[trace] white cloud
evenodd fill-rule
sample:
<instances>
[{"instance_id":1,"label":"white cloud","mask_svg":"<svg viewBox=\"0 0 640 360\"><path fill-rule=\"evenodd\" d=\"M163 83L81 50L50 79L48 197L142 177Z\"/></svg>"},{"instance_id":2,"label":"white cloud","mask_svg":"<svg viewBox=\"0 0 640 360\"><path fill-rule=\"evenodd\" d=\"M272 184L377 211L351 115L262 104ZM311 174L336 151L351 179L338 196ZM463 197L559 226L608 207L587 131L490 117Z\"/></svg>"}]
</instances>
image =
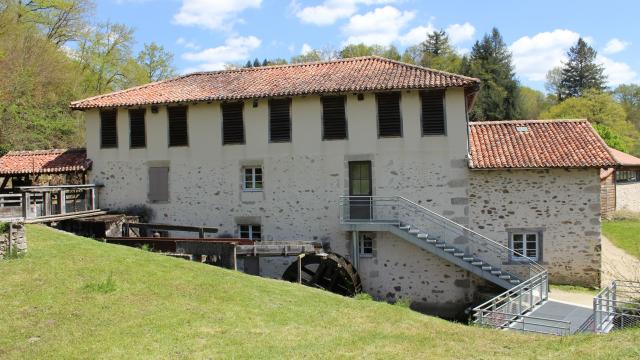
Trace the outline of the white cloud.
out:
<instances>
[{"instance_id":1,"label":"white cloud","mask_svg":"<svg viewBox=\"0 0 640 360\"><path fill-rule=\"evenodd\" d=\"M430 23L426 25L417 26L411 29L405 34L400 36L397 40L404 46L410 46L418 44L422 42L426 39L428 33L432 33L436 28Z\"/></svg>"},{"instance_id":2,"label":"white cloud","mask_svg":"<svg viewBox=\"0 0 640 360\"><path fill-rule=\"evenodd\" d=\"M313 50L311 46L309 44L305 43L304 43L301 48L300 54L305 55Z\"/></svg>"},{"instance_id":3,"label":"white cloud","mask_svg":"<svg viewBox=\"0 0 640 360\"><path fill-rule=\"evenodd\" d=\"M205 28L216 30L230 30L234 24L242 21L238 16L240 12L250 8L259 8L262 0L182 0L182 5L178 13L174 16L174 20L177 24L191 26L199 26Z\"/></svg>"},{"instance_id":4,"label":"white cloud","mask_svg":"<svg viewBox=\"0 0 640 360\"><path fill-rule=\"evenodd\" d=\"M187 49L194 50L199 50L201 47L196 43L192 41L190 41L182 37L180 37L176 40L176 44L180 45Z\"/></svg>"},{"instance_id":5,"label":"white cloud","mask_svg":"<svg viewBox=\"0 0 640 360\"><path fill-rule=\"evenodd\" d=\"M625 83L629 83L637 81L637 74L628 64L621 62L617 62L605 56L597 55L597 62L604 65L604 73L608 76L608 85L614 86L619 85Z\"/></svg>"},{"instance_id":6,"label":"white cloud","mask_svg":"<svg viewBox=\"0 0 640 360\"><path fill-rule=\"evenodd\" d=\"M455 24L449 25L446 29L446 31L452 44L456 45L472 39L475 33L475 27L468 22L463 23L465 24Z\"/></svg>"},{"instance_id":7,"label":"white cloud","mask_svg":"<svg viewBox=\"0 0 640 360\"><path fill-rule=\"evenodd\" d=\"M250 52L260 46L261 40L254 36L248 36L246 37L233 37L226 40L224 45L205 49L199 52L188 52L183 54L182 58L189 61L200 63L188 70L219 70L224 68L225 64L246 60L249 56Z\"/></svg>"},{"instance_id":8,"label":"white cloud","mask_svg":"<svg viewBox=\"0 0 640 360\"><path fill-rule=\"evenodd\" d=\"M517 40L510 46L516 71L519 75L533 81L544 81L548 70L556 66L560 66L566 59L566 53L569 48L576 43L580 36L578 33L564 29L557 29L550 32L545 32L539 33L531 37L525 36Z\"/></svg>"},{"instance_id":9,"label":"white cloud","mask_svg":"<svg viewBox=\"0 0 640 360\"><path fill-rule=\"evenodd\" d=\"M617 38L612 38L606 45L603 51L604 53L608 54L612 54L620 52L626 49L630 44L629 42L621 40Z\"/></svg>"},{"instance_id":10,"label":"white cloud","mask_svg":"<svg viewBox=\"0 0 640 360\"><path fill-rule=\"evenodd\" d=\"M319 5L302 7L298 1L294 0L291 4L295 14L302 22L322 26L331 25L340 19L347 18L356 13L360 4L367 5L394 3L397 0L326 0Z\"/></svg>"},{"instance_id":11,"label":"white cloud","mask_svg":"<svg viewBox=\"0 0 640 360\"><path fill-rule=\"evenodd\" d=\"M401 11L394 7L390 6L380 7L364 14L359 14L352 16L349 20L348 24L343 27L343 31L347 37L346 44L355 44L359 43L372 44L387 45L400 38L400 32L415 16L415 12L411 11Z\"/></svg>"}]
</instances>

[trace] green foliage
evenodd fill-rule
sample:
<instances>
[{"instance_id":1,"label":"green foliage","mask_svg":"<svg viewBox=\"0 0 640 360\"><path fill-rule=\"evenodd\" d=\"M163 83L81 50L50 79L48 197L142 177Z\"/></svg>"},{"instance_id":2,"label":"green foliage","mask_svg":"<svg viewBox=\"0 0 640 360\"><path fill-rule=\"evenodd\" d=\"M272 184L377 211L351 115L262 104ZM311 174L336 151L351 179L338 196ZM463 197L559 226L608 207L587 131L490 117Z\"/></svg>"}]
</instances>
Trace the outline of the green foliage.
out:
<instances>
[{"instance_id":1,"label":"green foliage","mask_svg":"<svg viewBox=\"0 0 640 360\"><path fill-rule=\"evenodd\" d=\"M363 292L359 293L357 293L354 297L355 300L372 301L374 300L372 296L370 294Z\"/></svg>"},{"instance_id":2,"label":"green foliage","mask_svg":"<svg viewBox=\"0 0 640 360\"><path fill-rule=\"evenodd\" d=\"M474 107L470 113L471 119L477 121L515 119L519 118L518 103L518 83L515 77L511 54L505 42L497 29L493 28L491 34L485 34L483 38L475 43L469 57L462 60L462 73L478 78L482 81L480 91Z\"/></svg>"},{"instance_id":3,"label":"green foliage","mask_svg":"<svg viewBox=\"0 0 640 360\"><path fill-rule=\"evenodd\" d=\"M454 49L449 40L448 36L445 31L441 30L428 33L425 41L417 45L408 47L403 54L402 61L413 64L415 64L434 69L455 73L460 73L462 64L462 58Z\"/></svg>"},{"instance_id":4,"label":"green foliage","mask_svg":"<svg viewBox=\"0 0 640 360\"><path fill-rule=\"evenodd\" d=\"M562 67L559 88L559 92L561 99L580 96L593 89L601 91L605 89L606 77L604 74L604 67L600 64L596 64L596 51L581 38L579 38L577 44L570 48L567 54L569 59Z\"/></svg>"},{"instance_id":5,"label":"green foliage","mask_svg":"<svg viewBox=\"0 0 640 360\"><path fill-rule=\"evenodd\" d=\"M622 151L628 151L632 149L637 139L637 132L633 125L626 120L626 114L623 106L616 102L613 97L609 94L597 91L591 90L586 92L583 96L570 98L549 108L541 114L541 119L571 119L586 118L593 124L599 124L596 129L600 131L603 138L609 145Z\"/></svg>"},{"instance_id":6,"label":"green foliage","mask_svg":"<svg viewBox=\"0 0 640 360\"><path fill-rule=\"evenodd\" d=\"M552 105L542 92L526 87L520 87L518 93L518 108L522 119L538 119L540 114Z\"/></svg>"},{"instance_id":7,"label":"green foliage","mask_svg":"<svg viewBox=\"0 0 640 360\"><path fill-rule=\"evenodd\" d=\"M640 220L637 219L612 220L602 222L602 229L603 235L613 242L616 246L622 249L629 254L634 256L640 259Z\"/></svg>"},{"instance_id":8,"label":"green foliage","mask_svg":"<svg viewBox=\"0 0 640 360\"><path fill-rule=\"evenodd\" d=\"M412 303L411 299L407 298L400 298L393 304L396 306L404 308L410 309L411 303Z\"/></svg>"},{"instance_id":9,"label":"green foliage","mask_svg":"<svg viewBox=\"0 0 640 360\"><path fill-rule=\"evenodd\" d=\"M614 97L624 108L627 114L627 120L635 125L636 128L640 130L640 85L634 84L624 84L617 87L613 92Z\"/></svg>"},{"instance_id":10,"label":"green foliage","mask_svg":"<svg viewBox=\"0 0 640 360\"><path fill-rule=\"evenodd\" d=\"M400 60L401 57L396 47L392 45L388 46L374 45L366 45L362 43L358 44L353 44L347 45L341 50L339 52L338 56L341 58L349 58L365 56L370 56L374 55L386 58L393 60Z\"/></svg>"},{"instance_id":11,"label":"green foliage","mask_svg":"<svg viewBox=\"0 0 640 360\"><path fill-rule=\"evenodd\" d=\"M554 67L547 72L546 76L545 89L549 95L555 97L556 102L561 99L561 85L560 85L562 77L562 67Z\"/></svg>"},{"instance_id":12,"label":"green foliage","mask_svg":"<svg viewBox=\"0 0 640 360\"><path fill-rule=\"evenodd\" d=\"M144 244L139 248L143 251L150 252L152 252L153 249L152 248L149 244Z\"/></svg>"},{"instance_id":13,"label":"green foliage","mask_svg":"<svg viewBox=\"0 0 640 360\"><path fill-rule=\"evenodd\" d=\"M111 293L117 290L117 286L116 282L113 277L112 271L105 280L94 282L89 283L83 286L84 289L88 291L93 292L105 294Z\"/></svg>"},{"instance_id":14,"label":"green foliage","mask_svg":"<svg viewBox=\"0 0 640 360\"><path fill-rule=\"evenodd\" d=\"M6 222L4 222L0 221L0 234L8 233L10 227L10 223Z\"/></svg>"},{"instance_id":15,"label":"green foliage","mask_svg":"<svg viewBox=\"0 0 640 360\"><path fill-rule=\"evenodd\" d=\"M172 64L173 60L173 54L165 50L164 47L153 42L148 44L144 44L144 49L137 55L137 62L143 69L146 77L145 82L150 82L162 80L176 76L176 70Z\"/></svg>"}]
</instances>

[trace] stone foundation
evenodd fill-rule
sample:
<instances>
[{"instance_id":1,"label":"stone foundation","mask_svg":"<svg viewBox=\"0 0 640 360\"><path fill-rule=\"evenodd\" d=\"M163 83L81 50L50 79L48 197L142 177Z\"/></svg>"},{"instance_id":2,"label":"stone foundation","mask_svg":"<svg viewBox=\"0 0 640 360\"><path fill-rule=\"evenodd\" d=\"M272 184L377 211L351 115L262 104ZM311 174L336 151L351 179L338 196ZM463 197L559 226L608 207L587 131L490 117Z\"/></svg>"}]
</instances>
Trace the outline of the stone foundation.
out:
<instances>
[{"instance_id":1,"label":"stone foundation","mask_svg":"<svg viewBox=\"0 0 640 360\"><path fill-rule=\"evenodd\" d=\"M0 260L4 258L12 252L15 252L18 256L27 252L27 243L24 225L22 222L13 222L9 224L9 228L4 233L0 233Z\"/></svg>"}]
</instances>

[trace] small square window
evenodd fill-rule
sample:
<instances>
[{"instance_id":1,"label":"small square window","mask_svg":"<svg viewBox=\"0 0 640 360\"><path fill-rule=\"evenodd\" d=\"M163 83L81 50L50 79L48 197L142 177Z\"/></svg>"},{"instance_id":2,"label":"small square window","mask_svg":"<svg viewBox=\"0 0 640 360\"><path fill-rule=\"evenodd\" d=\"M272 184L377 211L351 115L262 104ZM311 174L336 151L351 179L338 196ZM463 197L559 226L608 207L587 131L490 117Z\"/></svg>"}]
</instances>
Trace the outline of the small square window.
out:
<instances>
[{"instance_id":1,"label":"small square window","mask_svg":"<svg viewBox=\"0 0 640 360\"><path fill-rule=\"evenodd\" d=\"M263 175L261 167L244 167L243 170L243 191L262 191L263 187Z\"/></svg>"},{"instance_id":2,"label":"small square window","mask_svg":"<svg viewBox=\"0 0 640 360\"><path fill-rule=\"evenodd\" d=\"M261 225L251 224L240 224L239 226L239 230L240 238L260 241L261 239Z\"/></svg>"},{"instance_id":3,"label":"small square window","mask_svg":"<svg viewBox=\"0 0 640 360\"><path fill-rule=\"evenodd\" d=\"M372 236L368 234L361 234L359 241L359 255L362 257L373 257L374 255L374 241Z\"/></svg>"},{"instance_id":4,"label":"small square window","mask_svg":"<svg viewBox=\"0 0 640 360\"><path fill-rule=\"evenodd\" d=\"M541 232L513 232L510 236L510 247L516 253L511 255L511 259L517 261L528 259L535 261L539 261L540 257L540 244Z\"/></svg>"}]
</instances>

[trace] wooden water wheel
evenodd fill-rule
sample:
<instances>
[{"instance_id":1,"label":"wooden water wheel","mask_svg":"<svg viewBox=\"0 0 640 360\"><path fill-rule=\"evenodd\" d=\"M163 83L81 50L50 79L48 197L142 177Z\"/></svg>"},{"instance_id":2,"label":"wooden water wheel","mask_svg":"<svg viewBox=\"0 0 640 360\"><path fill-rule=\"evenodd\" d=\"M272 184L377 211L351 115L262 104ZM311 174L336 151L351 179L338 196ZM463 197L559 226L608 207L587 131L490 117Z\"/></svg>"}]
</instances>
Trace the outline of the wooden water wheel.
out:
<instances>
[{"instance_id":1,"label":"wooden water wheel","mask_svg":"<svg viewBox=\"0 0 640 360\"><path fill-rule=\"evenodd\" d=\"M359 276L350 262L338 254L330 253L328 254L308 254L302 257L301 276L301 283L308 286L319 288L345 296L353 296L363 290ZM288 267L282 276L283 280L294 282L298 282L298 259Z\"/></svg>"}]
</instances>

